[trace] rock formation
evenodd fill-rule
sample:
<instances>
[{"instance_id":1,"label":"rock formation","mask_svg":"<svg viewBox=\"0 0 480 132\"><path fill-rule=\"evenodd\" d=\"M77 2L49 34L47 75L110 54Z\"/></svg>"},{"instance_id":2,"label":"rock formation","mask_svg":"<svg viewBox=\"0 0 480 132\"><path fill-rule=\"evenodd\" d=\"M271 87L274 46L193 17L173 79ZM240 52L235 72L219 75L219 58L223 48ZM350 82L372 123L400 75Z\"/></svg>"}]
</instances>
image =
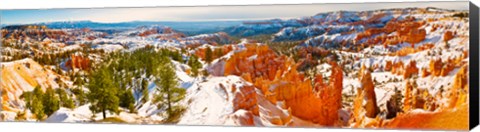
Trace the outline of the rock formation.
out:
<instances>
[{"instance_id":1,"label":"rock formation","mask_svg":"<svg viewBox=\"0 0 480 132\"><path fill-rule=\"evenodd\" d=\"M452 31L446 31L443 36L443 40L444 42L448 42L449 40L453 39L454 35Z\"/></svg>"},{"instance_id":2,"label":"rock formation","mask_svg":"<svg viewBox=\"0 0 480 132\"><path fill-rule=\"evenodd\" d=\"M306 78L296 70L298 65L292 59L285 56L279 56L277 55L265 45L247 44L245 50L236 53L228 59L225 65L225 75L236 75L241 76L246 80L251 81L264 95L267 100L274 104L280 101L284 101L286 107L291 109L292 115L302 119L311 121L322 125L331 126L335 125L338 119L338 111L341 107L341 96L343 75L342 70L335 62L331 62L332 70L332 74L328 84L323 84L321 76L317 76L316 80L317 84L315 88L312 85L312 81ZM256 59L251 59L253 55Z\"/></svg>"},{"instance_id":3,"label":"rock formation","mask_svg":"<svg viewBox=\"0 0 480 132\"><path fill-rule=\"evenodd\" d=\"M373 84L370 72L368 70L364 70L366 71L363 71L363 74L360 79L361 81L362 87L365 94L364 97L365 100L366 98L366 103L364 107L365 107L366 111L366 116L371 118L375 118L380 111L380 110L377 104L377 100L376 98L374 84Z\"/></svg>"},{"instance_id":4,"label":"rock formation","mask_svg":"<svg viewBox=\"0 0 480 132\"><path fill-rule=\"evenodd\" d=\"M446 130L468 130L469 126L468 107L463 105L456 110L447 110L436 112L419 112L413 111L402 114L398 116L391 121L386 123L382 128L393 129L393 128L398 129L422 129L439 130L437 129Z\"/></svg>"},{"instance_id":5,"label":"rock formation","mask_svg":"<svg viewBox=\"0 0 480 132\"><path fill-rule=\"evenodd\" d=\"M431 73L433 73L431 74L435 76L439 76L441 75L442 65L442 60L440 59L434 59L430 60L429 68Z\"/></svg>"},{"instance_id":6,"label":"rock formation","mask_svg":"<svg viewBox=\"0 0 480 132\"><path fill-rule=\"evenodd\" d=\"M234 106L234 111L236 111L240 109L245 109L243 110L251 111L253 115L258 115L258 112L257 99L256 97L257 95L255 91L255 87L253 85L251 86L244 86L238 89L238 92L236 86L232 86L232 92L234 92L233 104Z\"/></svg>"},{"instance_id":7,"label":"rock formation","mask_svg":"<svg viewBox=\"0 0 480 132\"><path fill-rule=\"evenodd\" d=\"M419 70L418 69L416 65L416 61L413 60L409 62L407 66L406 64L404 71L403 76L405 79L408 78L409 78L415 75L418 75Z\"/></svg>"},{"instance_id":8,"label":"rock formation","mask_svg":"<svg viewBox=\"0 0 480 132\"><path fill-rule=\"evenodd\" d=\"M66 67L70 69L76 69L85 70L89 70L91 66L91 63L89 58L87 57L80 56L74 55L72 54L70 58L65 64Z\"/></svg>"},{"instance_id":9,"label":"rock formation","mask_svg":"<svg viewBox=\"0 0 480 132\"><path fill-rule=\"evenodd\" d=\"M468 96L468 65L464 65L457 73L454 78L454 80L452 88L450 90L449 104L449 108L453 108L467 103L468 101L467 94Z\"/></svg>"},{"instance_id":10,"label":"rock formation","mask_svg":"<svg viewBox=\"0 0 480 132\"><path fill-rule=\"evenodd\" d=\"M412 85L412 82L409 80L407 80L405 84L405 91L404 95L405 95L403 102L403 111L409 111L413 106L413 95L412 97L413 89L414 89Z\"/></svg>"}]
</instances>

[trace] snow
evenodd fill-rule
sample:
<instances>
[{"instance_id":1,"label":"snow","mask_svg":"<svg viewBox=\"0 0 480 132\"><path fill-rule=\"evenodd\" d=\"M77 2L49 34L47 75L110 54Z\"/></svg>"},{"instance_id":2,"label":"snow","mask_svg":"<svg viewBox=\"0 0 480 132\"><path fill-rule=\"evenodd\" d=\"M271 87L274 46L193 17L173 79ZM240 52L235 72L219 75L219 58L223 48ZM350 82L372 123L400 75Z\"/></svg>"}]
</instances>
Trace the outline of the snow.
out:
<instances>
[{"instance_id":1,"label":"snow","mask_svg":"<svg viewBox=\"0 0 480 132\"><path fill-rule=\"evenodd\" d=\"M62 107L46 119L45 122L67 122L76 123L91 122L104 120L101 112L93 114L91 110L88 108L92 105L90 104L85 104L87 105L79 106L79 107L72 110L67 108ZM160 118L155 112L150 112L149 114L145 114L144 109L142 109L138 110L139 114L131 113L124 112L123 109L119 109L122 111L117 115L108 111L106 112L106 116L109 117L115 117L119 119L128 123L152 123L158 121L160 121L164 118Z\"/></svg>"},{"instance_id":2,"label":"snow","mask_svg":"<svg viewBox=\"0 0 480 132\"><path fill-rule=\"evenodd\" d=\"M3 117L1 118L0 119L0 121L15 121L15 116L16 118L17 113L10 111L0 111L0 117Z\"/></svg>"},{"instance_id":3,"label":"snow","mask_svg":"<svg viewBox=\"0 0 480 132\"><path fill-rule=\"evenodd\" d=\"M81 46L78 44L73 44L75 45L70 45L63 47L64 52L65 51L76 50L81 49Z\"/></svg>"},{"instance_id":4,"label":"snow","mask_svg":"<svg viewBox=\"0 0 480 132\"><path fill-rule=\"evenodd\" d=\"M99 45L94 48L97 49L102 49L106 52L112 52L124 49L121 45L109 44L102 44L104 45Z\"/></svg>"},{"instance_id":5,"label":"snow","mask_svg":"<svg viewBox=\"0 0 480 132\"><path fill-rule=\"evenodd\" d=\"M89 110L90 104L88 104L79 107L73 110L66 108L63 107L58 110L47 118L45 121L46 122L88 122L92 119L90 119L92 116L92 112Z\"/></svg>"},{"instance_id":6,"label":"snow","mask_svg":"<svg viewBox=\"0 0 480 132\"><path fill-rule=\"evenodd\" d=\"M230 91L233 84L234 84L238 87L249 84L239 77L235 76L229 76L225 77L215 77L209 78L208 82L202 82L194 83L192 87L188 88L187 93L185 100L186 105L189 106L178 124L193 125L220 125L225 124L230 114L234 113L232 101L233 97L233 93ZM218 84L222 84L227 89L222 89Z\"/></svg>"},{"instance_id":7,"label":"snow","mask_svg":"<svg viewBox=\"0 0 480 132\"><path fill-rule=\"evenodd\" d=\"M183 103L184 105L189 106L178 124L185 125L241 125L235 117L241 116L246 118L246 111L242 109L235 111L233 109L233 98L234 92L229 89L233 86L237 86L237 93L238 89L245 85L252 85L238 76L229 75L231 76L214 77L208 78L207 82L197 82L187 90L187 95ZM274 118L287 118L289 115L286 109L281 102L277 104L273 104L264 98L262 92L256 89L258 105L260 110L260 115L252 117L256 126L277 126L270 123L270 120ZM295 117L294 116L290 124L294 126L319 126L307 121L305 121ZM220 85L223 85L223 89Z\"/></svg>"}]
</instances>

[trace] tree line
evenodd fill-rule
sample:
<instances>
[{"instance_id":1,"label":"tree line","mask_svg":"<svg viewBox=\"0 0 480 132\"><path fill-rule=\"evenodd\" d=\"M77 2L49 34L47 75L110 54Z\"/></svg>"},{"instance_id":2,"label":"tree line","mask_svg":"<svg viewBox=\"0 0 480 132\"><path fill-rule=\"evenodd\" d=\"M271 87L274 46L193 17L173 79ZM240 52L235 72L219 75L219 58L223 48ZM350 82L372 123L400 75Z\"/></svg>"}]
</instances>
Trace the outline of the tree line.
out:
<instances>
[{"instance_id":1,"label":"tree line","mask_svg":"<svg viewBox=\"0 0 480 132\"><path fill-rule=\"evenodd\" d=\"M89 90L87 94L88 101L92 104L90 108L94 113L101 112L105 120L107 111L118 114L120 108L126 108L131 112L135 112L135 106L142 104L150 100L150 95L153 95L153 102L160 109L165 108L167 116L166 122L176 122L178 118L184 109L182 106L176 104L185 97L185 89L177 87L178 83L174 67L170 60L175 60L184 63L183 56L177 51L173 51L166 49L162 49L156 50L150 47L136 50L132 52L115 52L106 57L105 61L95 70L89 75L87 86ZM155 84L156 92L148 87L151 81ZM138 104L138 101L143 102Z\"/></svg>"}]
</instances>

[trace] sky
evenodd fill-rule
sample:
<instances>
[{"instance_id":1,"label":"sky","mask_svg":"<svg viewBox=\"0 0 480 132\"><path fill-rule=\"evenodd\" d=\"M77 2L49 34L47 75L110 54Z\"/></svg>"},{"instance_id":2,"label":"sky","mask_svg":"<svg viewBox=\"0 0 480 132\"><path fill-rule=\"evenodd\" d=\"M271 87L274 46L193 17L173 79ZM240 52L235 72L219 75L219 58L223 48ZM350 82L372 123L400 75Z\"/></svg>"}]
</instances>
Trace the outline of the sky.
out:
<instances>
[{"instance_id":1,"label":"sky","mask_svg":"<svg viewBox=\"0 0 480 132\"><path fill-rule=\"evenodd\" d=\"M319 4L297 5L262 5L240 6L214 6L180 7L159 7L127 8L113 8L71 9L44 9L22 10L1 10L1 24L27 24L44 22L65 21L75 21L88 20L96 22L110 23L115 22L142 21L219 21L242 20L257 20L278 18L281 19L288 19L314 15L318 13L342 10L355 11L373 10L380 9L396 8L419 7L433 7L458 10L468 10L468 1L458 1L454 2L425 2L403 3L378 3L344 4Z\"/></svg>"}]
</instances>

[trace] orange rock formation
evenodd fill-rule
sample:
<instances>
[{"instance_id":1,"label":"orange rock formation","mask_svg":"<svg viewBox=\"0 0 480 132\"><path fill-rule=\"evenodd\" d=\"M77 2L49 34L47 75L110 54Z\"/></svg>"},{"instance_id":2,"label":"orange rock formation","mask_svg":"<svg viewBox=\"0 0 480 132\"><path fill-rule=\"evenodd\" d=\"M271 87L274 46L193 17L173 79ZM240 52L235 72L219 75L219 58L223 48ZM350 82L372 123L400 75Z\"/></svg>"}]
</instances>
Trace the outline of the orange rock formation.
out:
<instances>
[{"instance_id":1,"label":"orange rock formation","mask_svg":"<svg viewBox=\"0 0 480 132\"><path fill-rule=\"evenodd\" d=\"M77 68L78 69L85 70L89 70L91 66L91 63L89 58L87 57L79 56L75 55L71 55L70 60L68 60L65 64L66 67L73 69Z\"/></svg>"},{"instance_id":2,"label":"orange rock formation","mask_svg":"<svg viewBox=\"0 0 480 132\"><path fill-rule=\"evenodd\" d=\"M423 21L416 21L414 17L408 17L404 20L392 20L387 23L384 28L372 28L368 29L361 33L356 36L355 40L358 41L365 39L364 45L377 44L383 44L385 48L389 45L395 45L399 43L406 42L410 43L412 48L414 48L416 44L424 40L426 36L426 29L419 29L427 22ZM389 36L385 35L393 32L397 32L397 34ZM374 35L378 35L374 37Z\"/></svg>"},{"instance_id":3,"label":"orange rock formation","mask_svg":"<svg viewBox=\"0 0 480 132\"><path fill-rule=\"evenodd\" d=\"M275 104L279 101L285 101L285 107L290 108L292 114L296 117L326 126L334 126L338 119L338 111L341 107L341 96L343 75L342 70L335 62L331 62L332 68L332 75L328 84L323 84L321 76L317 76L315 85L312 86L312 81L306 78L296 70L298 65L292 59L285 56L279 56L276 54L265 45L247 44L245 50L236 53L228 59L225 65L225 75L237 75L254 84L256 88L260 89L265 96L266 99ZM251 58L256 55L255 59Z\"/></svg>"},{"instance_id":4,"label":"orange rock formation","mask_svg":"<svg viewBox=\"0 0 480 132\"><path fill-rule=\"evenodd\" d=\"M416 61L412 60L414 61L409 61L411 62L407 65L405 67L403 75L404 78L409 78L415 75L418 75L419 70L418 69L416 65Z\"/></svg>"},{"instance_id":5,"label":"orange rock formation","mask_svg":"<svg viewBox=\"0 0 480 132\"><path fill-rule=\"evenodd\" d=\"M234 97L233 99L234 111L236 111L240 109L242 109L250 111L255 115L258 115L259 109L258 111L257 101L256 97L257 95L255 91L255 87L252 85L250 86L243 86L241 89L240 87L238 92L235 92L236 90L236 86L232 86L232 88L231 88L234 93L235 91Z\"/></svg>"},{"instance_id":6,"label":"orange rock formation","mask_svg":"<svg viewBox=\"0 0 480 132\"><path fill-rule=\"evenodd\" d=\"M446 42L447 42L452 39L453 39L454 35L452 31L446 31L443 36L443 40Z\"/></svg>"},{"instance_id":7,"label":"orange rock formation","mask_svg":"<svg viewBox=\"0 0 480 132\"><path fill-rule=\"evenodd\" d=\"M371 118L375 118L380 111L380 110L377 104L377 101L375 93L374 86L371 76L370 72L368 70L364 70L363 73L363 74L360 79L361 83L363 87L364 94L365 92L364 98L364 100L365 98L367 103L365 104L366 114L365 114L366 116Z\"/></svg>"}]
</instances>

